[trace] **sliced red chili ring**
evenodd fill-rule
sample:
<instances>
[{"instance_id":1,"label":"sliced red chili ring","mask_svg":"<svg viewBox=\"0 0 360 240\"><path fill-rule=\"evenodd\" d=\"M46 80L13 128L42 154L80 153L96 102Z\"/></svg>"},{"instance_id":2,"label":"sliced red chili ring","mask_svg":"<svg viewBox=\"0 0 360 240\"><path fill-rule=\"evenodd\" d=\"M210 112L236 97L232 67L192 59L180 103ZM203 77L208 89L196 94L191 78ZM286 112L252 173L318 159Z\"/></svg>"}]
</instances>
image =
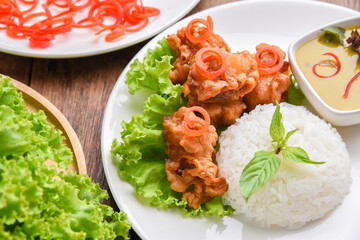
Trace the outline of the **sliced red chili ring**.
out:
<instances>
[{"instance_id":1,"label":"sliced red chili ring","mask_svg":"<svg viewBox=\"0 0 360 240\"><path fill-rule=\"evenodd\" d=\"M126 4L125 3L124 10L124 14L127 20L127 22L134 24L138 24L142 19L142 18L135 17L133 14L135 10L136 10L140 7L134 2L130 2Z\"/></svg>"},{"instance_id":2,"label":"sliced red chili ring","mask_svg":"<svg viewBox=\"0 0 360 240\"><path fill-rule=\"evenodd\" d=\"M192 106L194 107L187 108L184 114L184 118L182 122L182 127L186 133L187 133L192 136L198 136L208 131L210 124L210 117L208 113L204 108L197 106ZM203 118L196 116L195 112L197 112L201 114ZM201 128L197 129L200 124Z\"/></svg>"},{"instance_id":3,"label":"sliced red chili ring","mask_svg":"<svg viewBox=\"0 0 360 240\"><path fill-rule=\"evenodd\" d=\"M160 14L160 10L156 8L150 7L143 7L143 8L145 11L145 13L140 13L136 8L132 14L134 17L139 18L144 18L156 16Z\"/></svg>"},{"instance_id":4,"label":"sliced red chili ring","mask_svg":"<svg viewBox=\"0 0 360 240\"><path fill-rule=\"evenodd\" d=\"M78 10L83 9L90 6L92 4L92 0L85 0L88 1L83 4L81 5L76 5L77 3L81 1L82 0L77 0L70 4L70 9L74 11Z\"/></svg>"},{"instance_id":5,"label":"sliced red chili ring","mask_svg":"<svg viewBox=\"0 0 360 240\"><path fill-rule=\"evenodd\" d=\"M50 46L50 42L49 40L45 41L33 40L35 39L31 38L30 37L29 42L30 47L35 48L46 48Z\"/></svg>"},{"instance_id":6,"label":"sliced red chili ring","mask_svg":"<svg viewBox=\"0 0 360 240\"><path fill-rule=\"evenodd\" d=\"M72 24L70 23L65 23L61 25L56 27L50 28L41 29L38 31L44 34L55 34L53 35L65 33L71 31L72 27Z\"/></svg>"},{"instance_id":7,"label":"sliced red chili ring","mask_svg":"<svg viewBox=\"0 0 360 240\"><path fill-rule=\"evenodd\" d=\"M16 26L8 26L10 27L6 30L6 34L10 37L16 39L21 39L25 38L30 35L23 32L21 32L17 29L20 27Z\"/></svg>"},{"instance_id":8,"label":"sliced red chili ring","mask_svg":"<svg viewBox=\"0 0 360 240\"><path fill-rule=\"evenodd\" d=\"M32 39L36 41L47 41L54 40L55 38L53 34L46 34L39 32L35 32L29 37Z\"/></svg>"},{"instance_id":9,"label":"sliced red chili ring","mask_svg":"<svg viewBox=\"0 0 360 240\"><path fill-rule=\"evenodd\" d=\"M21 12L22 14L31 12L33 10L37 7L38 3L39 0L34 0L26 2L27 1L21 0L19 1L21 1L28 4L32 4L31 7L26 10Z\"/></svg>"},{"instance_id":10,"label":"sliced red chili ring","mask_svg":"<svg viewBox=\"0 0 360 240\"><path fill-rule=\"evenodd\" d=\"M323 78L327 78L332 77L338 74L341 68L341 63L338 57L334 54L330 52L322 54L323 55L327 55L331 56L335 59L336 63L335 67L337 68L335 73L331 75L325 76L321 75L317 73L317 67L323 65L324 61L319 63L314 64L312 68L313 73L318 77ZM325 62L328 63L329 63L329 61Z\"/></svg>"},{"instance_id":11,"label":"sliced red chili ring","mask_svg":"<svg viewBox=\"0 0 360 240\"><path fill-rule=\"evenodd\" d=\"M126 32L136 32L144 28L149 23L149 19L147 18L143 19L142 19L140 23L136 25L132 25L128 24L125 25L126 29Z\"/></svg>"},{"instance_id":12,"label":"sliced red chili ring","mask_svg":"<svg viewBox=\"0 0 360 240\"><path fill-rule=\"evenodd\" d=\"M124 35L124 34L126 30L125 26L121 25L120 26L114 29L108 34L106 35L105 40L109 42L113 41L117 39L123 35Z\"/></svg>"},{"instance_id":13,"label":"sliced red chili ring","mask_svg":"<svg viewBox=\"0 0 360 240\"><path fill-rule=\"evenodd\" d=\"M31 13L27 15L18 23L21 25L23 25L30 20L37 17L46 17L47 19L47 16L45 12L39 12L35 13Z\"/></svg>"},{"instance_id":14,"label":"sliced red chili ring","mask_svg":"<svg viewBox=\"0 0 360 240\"><path fill-rule=\"evenodd\" d=\"M85 18L85 19L80 20L76 23L74 23L71 25L75 28L88 28L98 26L101 22L102 24L102 20L101 19L97 19L91 20L89 18ZM88 22L87 24L85 23ZM95 35L97 35L96 33Z\"/></svg>"},{"instance_id":15,"label":"sliced red chili ring","mask_svg":"<svg viewBox=\"0 0 360 240\"><path fill-rule=\"evenodd\" d=\"M67 0L48 0L47 3L48 5L52 4L57 7L60 8L69 8L71 4L71 1Z\"/></svg>"},{"instance_id":16,"label":"sliced red chili ring","mask_svg":"<svg viewBox=\"0 0 360 240\"><path fill-rule=\"evenodd\" d=\"M213 79L219 76L225 72L227 66L227 62L225 54L221 52L222 51L218 48L210 47L206 47L201 49L196 53L195 58L196 64L196 68L199 74L203 76L208 78ZM205 63L213 60L217 61L216 60L220 62L220 66L217 70L211 71L209 71L209 65Z\"/></svg>"},{"instance_id":17,"label":"sliced red chili ring","mask_svg":"<svg viewBox=\"0 0 360 240\"><path fill-rule=\"evenodd\" d=\"M6 29L10 26L17 26L13 21L5 19L0 19L0 25L3 25L5 26L3 27L0 26L0 29Z\"/></svg>"},{"instance_id":18,"label":"sliced red chili ring","mask_svg":"<svg viewBox=\"0 0 360 240\"><path fill-rule=\"evenodd\" d=\"M265 47L260 49L259 48L259 52L258 50L255 55L255 59L260 67L273 67L277 63L279 55L278 56L278 51L276 51L276 49L272 47ZM265 62L260 59L261 54L266 53L270 53L274 56L270 59L273 59L269 62Z\"/></svg>"},{"instance_id":19,"label":"sliced red chili ring","mask_svg":"<svg viewBox=\"0 0 360 240\"><path fill-rule=\"evenodd\" d=\"M260 74L264 75L268 75L273 74L279 71L283 67L284 63L284 57L283 55L278 48L271 46L266 46L260 49L259 49L255 55L255 59L259 65L258 70ZM269 62L265 62L261 60L261 55L266 52L272 54L273 56L272 60Z\"/></svg>"},{"instance_id":20,"label":"sliced red chili ring","mask_svg":"<svg viewBox=\"0 0 360 240\"><path fill-rule=\"evenodd\" d=\"M45 12L32 12L39 3L39 0L16 0L26 5L31 5L29 9L21 11L16 1L8 0L0 0L0 29L6 30L8 36L15 38L27 38L31 41L30 45L37 48L42 48L50 45L47 34L55 35L70 31L73 27L82 28L99 27L102 29L98 33L108 30L112 31L106 35L105 40L112 41L118 38L127 32L135 32L140 30L146 26L149 22L149 17L155 15L159 12L156 8L144 7L141 0L51 0L47 0L41 5ZM88 17L76 22L73 19L75 12L88 7L87 11ZM128 19L124 14L123 8L126 4L130 4L131 7ZM64 11L56 14L49 7L49 5L64 9ZM107 21L107 17L115 19L113 23L108 23L112 20ZM46 36L40 37L36 37L42 33ZM139 17L132 16L138 14ZM34 18L44 18L39 20ZM35 37L34 32L37 32Z\"/></svg>"},{"instance_id":21,"label":"sliced red chili ring","mask_svg":"<svg viewBox=\"0 0 360 240\"><path fill-rule=\"evenodd\" d=\"M201 19L194 19L191 21L189 23L186 28L185 34L188 40L192 42L193 43L199 43L207 40L212 33L213 31L213 22L211 17L209 16L208 15L207 20ZM192 35L191 30L192 29L194 24L197 24L195 23L200 23L204 25L207 29L207 31L203 34L199 36L196 36Z\"/></svg>"},{"instance_id":22,"label":"sliced red chili ring","mask_svg":"<svg viewBox=\"0 0 360 240\"><path fill-rule=\"evenodd\" d=\"M111 0L107 0L107 1L96 2L90 9L88 14L88 18L91 19L93 16L94 18L94 13L99 7L101 10L101 7L106 6L111 6L115 8L117 13L119 13L119 17L123 15L123 9L120 4L116 1Z\"/></svg>"},{"instance_id":23,"label":"sliced red chili ring","mask_svg":"<svg viewBox=\"0 0 360 240\"><path fill-rule=\"evenodd\" d=\"M45 12L48 19L47 18L47 23L48 27L51 27L53 23L53 17L51 13L47 4L43 4L41 5Z\"/></svg>"}]
</instances>

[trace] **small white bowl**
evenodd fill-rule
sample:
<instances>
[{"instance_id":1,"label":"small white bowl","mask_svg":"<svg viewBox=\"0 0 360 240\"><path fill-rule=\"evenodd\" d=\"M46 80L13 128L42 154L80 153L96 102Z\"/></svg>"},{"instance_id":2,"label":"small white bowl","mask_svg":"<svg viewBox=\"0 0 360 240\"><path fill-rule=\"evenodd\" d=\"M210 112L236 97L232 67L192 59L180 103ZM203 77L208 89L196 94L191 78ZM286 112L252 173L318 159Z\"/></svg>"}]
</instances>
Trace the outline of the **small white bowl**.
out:
<instances>
[{"instance_id":1,"label":"small white bowl","mask_svg":"<svg viewBox=\"0 0 360 240\"><path fill-rule=\"evenodd\" d=\"M346 126L358 124L360 123L360 109L344 111L345 110L337 110L331 107L326 103L322 99L318 94L313 88L304 75L297 64L295 56L296 50L306 42L325 33L321 29L332 26L343 27L345 28L356 25L360 25L360 16L336 21L320 27L308 33L291 43L289 47L288 52L289 60L292 72L294 75L301 89L308 100L321 117L330 123L337 126Z\"/></svg>"}]
</instances>

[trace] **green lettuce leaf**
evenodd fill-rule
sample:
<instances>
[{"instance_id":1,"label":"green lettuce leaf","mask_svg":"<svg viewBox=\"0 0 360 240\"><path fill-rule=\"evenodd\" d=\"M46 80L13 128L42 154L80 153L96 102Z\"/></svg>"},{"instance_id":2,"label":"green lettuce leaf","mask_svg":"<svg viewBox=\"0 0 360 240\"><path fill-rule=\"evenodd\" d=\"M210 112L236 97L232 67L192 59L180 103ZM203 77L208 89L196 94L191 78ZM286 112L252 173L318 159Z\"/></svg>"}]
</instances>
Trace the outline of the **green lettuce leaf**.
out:
<instances>
[{"instance_id":1,"label":"green lettuce leaf","mask_svg":"<svg viewBox=\"0 0 360 240\"><path fill-rule=\"evenodd\" d=\"M169 71L172 69L173 53L169 47L165 38L159 41L159 46L154 49L150 49L142 62L137 59L131 65L131 69L127 74L127 78L126 82L130 93L133 94L137 91L142 90L150 90L154 93L145 101L144 113L132 116L130 122L122 122L121 143L116 138L112 144L111 151L112 155L120 157L118 165L118 172L120 177L133 185L136 192L139 196L149 199L150 203L155 206L161 208L179 207L184 215L191 216L217 215L222 216L231 214L234 210L229 207L223 205L220 197L215 197L195 210L187 206L186 200L182 198L182 194L171 190L170 183L167 179L165 168L165 160L167 156L165 152L166 144L163 134L163 117L168 116L177 111L180 107L185 105L185 100L181 94L183 86L179 85L173 85L169 77Z\"/></svg>"},{"instance_id":2,"label":"green lettuce leaf","mask_svg":"<svg viewBox=\"0 0 360 240\"><path fill-rule=\"evenodd\" d=\"M47 121L44 112L33 113L26 109L22 96L12 85L9 78L0 77L0 221L0 239L113 239L117 237L124 239L128 239L129 224L124 213L115 213L111 207L101 204L100 200L108 197L107 193L96 184L92 183L88 175L78 175L72 172L58 172L56 166L48 166L43 163L49 159L53 160L61 168L65 169L73 159L72 151L63 144L64 136Z\"/></svg>"},{"instance_id":3,"label":"green lettuce leaf","mask_svg":"<svg viewBox=\"0 0 360 240\"><path fill-rule=\"evenodd\" d=\"M147 89L152 90L157 93L167 94L171 94L173 90L177 90L182 87L178 86L174 87L172 83L169 79L169 72L172 67L171 63L174 58L174 54L167 43L165 38L158 42L159 46L153 49L149 49L146 56L144 58L142 64L137 58L130 66L131 70L127 72L127 78L126 83L128 86L130 94L133 94L137 91Z\"/></svg>"}]
</instances>

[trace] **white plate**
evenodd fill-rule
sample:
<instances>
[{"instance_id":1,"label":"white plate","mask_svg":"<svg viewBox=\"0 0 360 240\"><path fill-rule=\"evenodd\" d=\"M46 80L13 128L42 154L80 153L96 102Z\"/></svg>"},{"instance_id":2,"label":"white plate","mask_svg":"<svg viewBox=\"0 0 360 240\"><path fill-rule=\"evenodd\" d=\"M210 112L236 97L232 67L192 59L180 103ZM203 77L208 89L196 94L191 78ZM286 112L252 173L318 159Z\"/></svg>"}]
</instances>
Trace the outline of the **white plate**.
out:
<instances>
[{"instance_id":1,"label":"white plate","mask_svg":"<svg viewBox=\"0 0 360 240\"><path fill-rule=\"evenodd\" d=\"M189 12L201 0L143 0L144 6L151 6L160 9L161 13L158 17L151 18L149 24L143 29L135 33L126 35L118 40L111 42L106 42L104 39L104 35L94 36L94 30L88 29L74 29L69 33L62 35L58 35L49 48L43 49L34 49L29 47L28 39L17 39L9 38L3 30L0 30L0 52L4 52L17 55L42 58L68 58L90 56L118 50L138 43L154 36L164 29L170 26Z\"/></svg>"},{"instance_id":2,"label":"white plate","mask_svg":"<svg viewBox=\"0 0 360 240\"><path fill-rule=\"evenodd\" d=\"M110 96L104 115L101 140L101 145L104 169L112 193L120 209L124 210L128 215L128 219L133 225L134 230L144 239L159 240L193 239L197 240L206 239L254 239L258 240L265 239L324 239L328 240L337 239L356 240L360 239L360 147L360 125L350 127L338 128L346 143L353 163L353 181L350 194L346 196L344 203L338 207L325 218L314 222L298 230L273 229L266 229L248 222L243 216L233 216L221 218L215 217L191 218L182 216L179 210L162 210L148 205L137 198L132 186L118 177L116 165L111 159L110 151L112 140L116 138L120 139L121 120L129 121L132 114L141 112L145 98L144 94L140 93L134 96L130 96L124 83L129 66L128 64L119 78ZM212 8L185 19L160 34L147 44L134 58L143 58L148 48L153 48L158 40L184 26L192 19L196 17L204 18L208 15L212 16L214 23L214 32L218 33L227 41L233 52L246 49L254 52L257 44L263 42L274 44L285 50L295 38L304 34L312 29L338 19L359 15L357 11L335 5L312 1L264 1L243 1Z\"/></svg>"}]
</instances>

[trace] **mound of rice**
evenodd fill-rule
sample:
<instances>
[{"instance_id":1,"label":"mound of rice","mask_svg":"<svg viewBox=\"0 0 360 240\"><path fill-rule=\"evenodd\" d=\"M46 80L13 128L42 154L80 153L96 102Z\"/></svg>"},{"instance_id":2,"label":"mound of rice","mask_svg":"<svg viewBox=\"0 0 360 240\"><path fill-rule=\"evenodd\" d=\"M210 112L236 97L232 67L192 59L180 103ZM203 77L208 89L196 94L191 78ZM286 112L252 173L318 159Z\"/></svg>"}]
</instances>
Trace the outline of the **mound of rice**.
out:
<instances>
[{"instance_id":1,"label":"mound of rice","mask_svg":"<svg viewBox=\"0 0 360 240\"><path fill-rule=\"evenodd\" d=\"M262 150L273 151L269 129L275 106L271 105L262 105L245 115L220 135L220 148L217 155L217 160L219 168L219 175L225 177L229 185L229 189L223 197L224 203L232 206L235 210L235 214L243 214L253 221L268 227L275 225L292 229L300 227L313 220L320 218L341 203L348 192L351 182L350 172L351 168L350 159L345 144L336 129L304 108L284 103L280 103L280 110L283 116L283 122L286 132L296 128L300 129L289 138L287 146L297 146L302 147L313 161L325 161L326 163L318 165L291 162L283 159L280 153L279 157L283 160L281 165L274 177L261 189L251 195L247 204L241 196L239 182L242 171L247 164L254 156L255 152Z\"/></svg>"}]
</instances>

